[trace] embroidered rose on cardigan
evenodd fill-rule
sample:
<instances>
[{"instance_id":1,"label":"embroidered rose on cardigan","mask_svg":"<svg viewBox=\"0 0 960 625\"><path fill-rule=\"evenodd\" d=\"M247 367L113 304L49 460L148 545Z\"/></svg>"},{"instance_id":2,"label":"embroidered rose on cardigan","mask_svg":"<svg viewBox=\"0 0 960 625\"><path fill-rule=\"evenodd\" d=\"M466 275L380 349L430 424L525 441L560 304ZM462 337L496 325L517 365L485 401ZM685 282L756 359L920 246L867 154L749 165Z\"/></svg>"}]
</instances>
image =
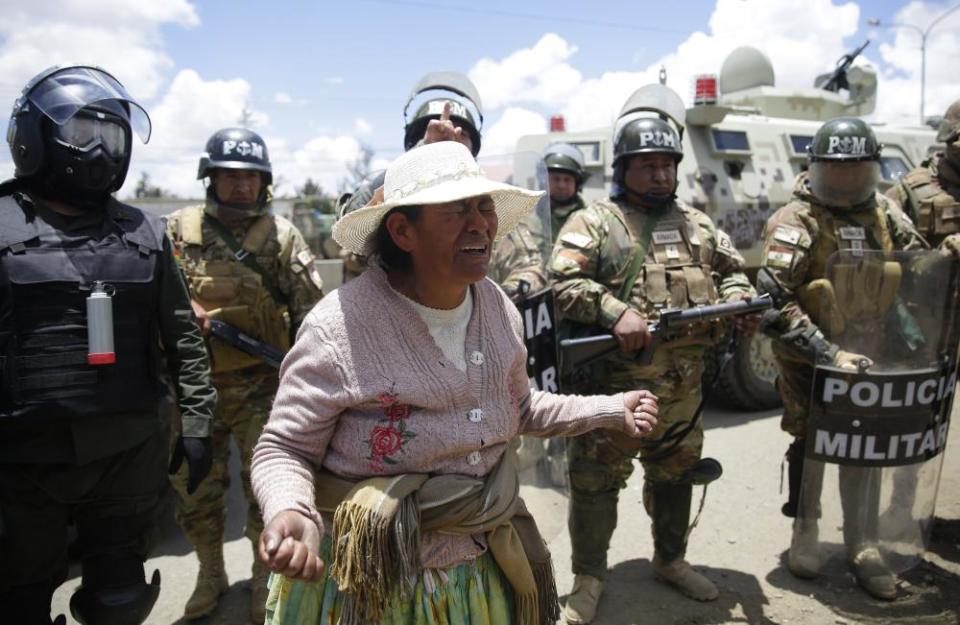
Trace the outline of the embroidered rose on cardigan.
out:
<instances>
[{"instance_id":1,"label":"embroidered rose on cardigan","mask_svg":"<svg viewBox=\"0 0 960 625\"><path fill-rule=\"evenodd\" d=\"M400 450L403 442L402 433L390 426L386 427L378 426L371 431L370 446L372 455L385 457L393 454Z\"/></svg>"},{"instance_id":2,"label":"embroidered rose on cardigan","mask_svg":"<svg viewBox=\"0 0 960 625\"><path fill-rule=\"evenodd\" d=\"M408 429L406 423L412 412L412 407L408 404L400 403L397 394L390 391L381 393L378 398L384 418L380 420L381 424L376 426L372 429L368 443L370 450L369 465L372 470L379 472L383 472L385 468L384 464L396 464L397 460L393 457L396 453L404 451L403 446L410 440L415 438L416 434Z\"/></svg>"}]
</instances>

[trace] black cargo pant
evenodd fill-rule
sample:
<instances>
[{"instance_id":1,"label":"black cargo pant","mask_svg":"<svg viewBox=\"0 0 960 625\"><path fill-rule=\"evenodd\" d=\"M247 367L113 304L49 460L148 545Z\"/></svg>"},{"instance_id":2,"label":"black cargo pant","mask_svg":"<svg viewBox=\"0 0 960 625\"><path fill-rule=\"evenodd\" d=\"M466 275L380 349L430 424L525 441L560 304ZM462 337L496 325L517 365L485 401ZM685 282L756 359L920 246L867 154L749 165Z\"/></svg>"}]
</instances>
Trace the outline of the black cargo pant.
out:
<instances>
[{"instance_id":1,"label":"black cargo pant","mask_svg":"<svg viewBox=\"0 0 960 625\"><path fill-rule=\"evenodd\" d=\"M28 625L49 623L51 598L57 587L66 580L68 571L67 544L69 525L75 525L77 533L76 554L81 562L84 586L110 589L144 581L143 564L152 541L158 505L168 484L167 467L169 448L169 432L159 428L156 432L140 443L122 452L79 466L72 464L0 464L0 621Z\"/></svg>"}]
</instances>

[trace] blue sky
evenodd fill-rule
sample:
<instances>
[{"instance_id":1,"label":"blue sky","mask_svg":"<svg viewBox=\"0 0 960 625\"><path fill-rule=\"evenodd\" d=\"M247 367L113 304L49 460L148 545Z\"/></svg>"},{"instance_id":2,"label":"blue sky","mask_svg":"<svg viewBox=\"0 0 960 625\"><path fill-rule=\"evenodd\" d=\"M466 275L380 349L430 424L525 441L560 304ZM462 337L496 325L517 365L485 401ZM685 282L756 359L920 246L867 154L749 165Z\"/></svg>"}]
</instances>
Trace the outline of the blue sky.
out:
<instances>
[{"instance_id":1,"label":"blue sky","mask_svg":"<svg viewBox=\"0 0 960 625\"><path fill-rule=\"evenodd\" d=\"M198 196L202 189L193 178L197 158L208 135L221 126L233 125L246 107L271 150L284 194L310 176L333 191L362 143L374 147L380 164L397 155L402 145L402 110L412 85L427 71L456 70L472 75L485 101L485 152L507 152L519 134L542 131L550 115L562 111L571 130L605 125L630 91L655 79L660 63L667 65L670 86L687 98L694 73L717 72L725 55L737 45L754 45L770 55L780 85L810 87L815 74L828 70L840 54L870 37L874 40L863 59L877 67L881 77L880 103L874 117L885 121L914 122L919 91L919 38L909 31L866 27L867 17L925 25L957 1L935 2L808 0L703 0L676 2L517 3L494 0L480 3L403 0L354 0L348 3L292 1L268 3L215 0L52 0L35 7L15 0L0 0L7 18L0 26L0 97L11 103L23 82L46 65L80 59L94 62L114 72L146 106L154 120L155 134L150 146L136 146L130 180L146 170L158 184L185 196ZM935 30L928 47L928 114L939 112L960 94L960 79L953 70L960 61L960 10ZM5 174L11 170L6 153L0 159Z\"/></svg>"}]
</instances>

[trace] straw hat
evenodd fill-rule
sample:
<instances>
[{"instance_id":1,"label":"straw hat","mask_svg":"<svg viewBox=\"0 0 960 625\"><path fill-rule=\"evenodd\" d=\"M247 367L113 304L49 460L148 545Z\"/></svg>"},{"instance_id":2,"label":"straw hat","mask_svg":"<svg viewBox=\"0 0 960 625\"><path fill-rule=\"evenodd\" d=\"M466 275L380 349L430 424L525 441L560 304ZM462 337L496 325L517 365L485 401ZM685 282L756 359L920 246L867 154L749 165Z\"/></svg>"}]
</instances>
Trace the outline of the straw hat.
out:
<instances>
[{"instance_id":1,"label":"straw hat","mask_svg":"<svg viewBox=\"0 0 960 625\"><path fill-rule=\"evenodd\" d=\"M543 192L529 190L487 179L469 150L457 141L441 141L416 148L400 156L387 168L383 191L384 202L377 204L368 204L343 216L333 227L333 237L342 247L357 254L368 255L372 252L373 236L384 216L395 207L445 203L488 194L494 202L498 220L498 239L512 230L536 205Z\"/></svg>"}]
</instances>

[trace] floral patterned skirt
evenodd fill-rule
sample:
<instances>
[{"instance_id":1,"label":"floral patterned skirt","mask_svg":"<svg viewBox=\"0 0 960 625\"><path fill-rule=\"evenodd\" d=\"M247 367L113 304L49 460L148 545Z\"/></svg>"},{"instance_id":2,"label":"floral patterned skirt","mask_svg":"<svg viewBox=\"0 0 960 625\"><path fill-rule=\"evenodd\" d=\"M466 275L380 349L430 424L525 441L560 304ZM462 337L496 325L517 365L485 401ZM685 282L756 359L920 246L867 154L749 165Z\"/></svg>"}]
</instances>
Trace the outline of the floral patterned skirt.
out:
<instances>
[{"instance_id":1,"label":"floral patterned skirt","mask_svg":"<svg viewBox=\"0 0 960 625\"><path fill-rule=\"evenodd\" d=\"M471 562L444 569L428 569L421 574L410 597L403 601L396 597L380 625L513 625L514 604L512 588L488 552ZM318 582L295 581L276 574L270 576L265 625L338 625L343 606L343 595L338 591L336 583L325 574ZM330 545L329 537L325 537L320 550L323 561L329 563Z\"/></svg>"}]
</instances>

